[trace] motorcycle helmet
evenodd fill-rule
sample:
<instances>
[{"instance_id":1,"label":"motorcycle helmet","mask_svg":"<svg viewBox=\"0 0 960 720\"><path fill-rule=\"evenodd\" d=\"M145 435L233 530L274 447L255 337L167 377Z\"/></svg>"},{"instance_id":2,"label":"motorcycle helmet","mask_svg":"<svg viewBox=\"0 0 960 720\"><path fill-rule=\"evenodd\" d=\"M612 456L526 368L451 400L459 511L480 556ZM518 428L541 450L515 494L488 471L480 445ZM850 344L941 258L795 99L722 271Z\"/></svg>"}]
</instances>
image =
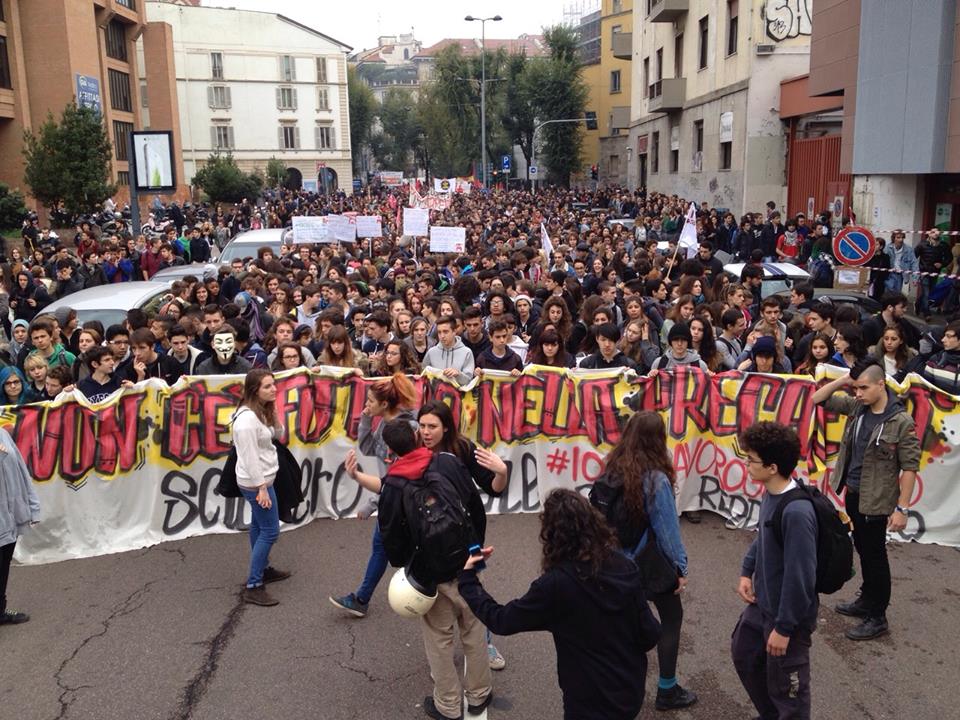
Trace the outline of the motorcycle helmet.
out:
<instances>
[{"instance_id":1,"label":"motorcycle helmet","mask_svg":"<svg viewBox=\"0 0 960 720\"><path fill-rule=\"evenodd\" d=\"M437 591L435 587L429 588L422 585L414 578L407 574L406 568L400 568L393 576L390 582L388 592L388 600L391 607L400 617L413 618L422 616L430 610L437 598Z\"/></svg>"}]
</instances>

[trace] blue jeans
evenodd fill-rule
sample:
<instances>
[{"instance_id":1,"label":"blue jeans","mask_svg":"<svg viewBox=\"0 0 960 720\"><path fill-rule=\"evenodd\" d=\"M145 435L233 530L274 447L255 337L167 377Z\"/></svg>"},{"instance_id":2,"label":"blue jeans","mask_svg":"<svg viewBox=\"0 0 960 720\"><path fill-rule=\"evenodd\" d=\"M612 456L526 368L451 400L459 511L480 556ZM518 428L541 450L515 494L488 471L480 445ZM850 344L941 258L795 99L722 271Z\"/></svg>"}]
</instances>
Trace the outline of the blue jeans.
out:
<instances>
[{"instance_id":1,"label":"blue jeans","mask_svg":"<svg viewBox=\"0 0 960 720\"><path fill-rule=\"evenodd\" d=\"M250 490L240 487L240 491L250 504L252 511L249 533L251 555L249 575L246 584L246 588L255 588L263 585L263 572L268 564L270 550L279 537L279 520L276 494L274 489L271 485L268 489L271 505L269 509L262 508L257 501L257 491Z\"/></svg>"},{"instance_id":2,"label":"blue jeans","mask_svg":"<svg viewBox=\"0 0 960 720\"><path fill-rule=\"evenodd\" d=\"M369 602L388 565L388 561L379 529L379 522L374 518L374 529L372 539L371 553L367 565L364 578L356 594L356 598L363 603Z\"/></svg>"}]
</instances>

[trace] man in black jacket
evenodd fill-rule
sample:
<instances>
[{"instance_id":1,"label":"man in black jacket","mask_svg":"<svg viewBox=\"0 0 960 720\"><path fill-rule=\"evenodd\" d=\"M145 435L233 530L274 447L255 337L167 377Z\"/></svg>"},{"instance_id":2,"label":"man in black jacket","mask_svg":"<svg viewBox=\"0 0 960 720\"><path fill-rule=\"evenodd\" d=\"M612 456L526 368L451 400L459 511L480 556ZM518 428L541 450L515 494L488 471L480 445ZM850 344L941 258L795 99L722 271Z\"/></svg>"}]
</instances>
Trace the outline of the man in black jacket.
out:
<instances>
[{"instance_id":1,"label":"man in black jacket","mask_svg":"<svg viewBox=\"0 0 960 720\"><path fill-rule=\"evenodd\" d=\"M920 277L916 302L917 314L925 317L929 323L931 317L930 295L939 280L938 274L953 260L949 247L940 241L940 231L935 228L927 232L925 240L914 249L917 258L920 271L932 274Z\"/></svg>"},{"instance_id":2,"label":"man in black jacket","mask_svg":"<svg viewBox=\"0 0 960 720\"><path fill-rule=\"evenodd\" d=\"M410 520L404 508L404 484L419 481L427 471L438 472L453 484L468 514L476 542L483 545L486 520L479 493L466 469L456 456L446 453L435 455L428 449L419 445L419 437L406 419L396 419L385 422L382 435L384 442L397 457L383 481L380 498L378 522L388 560L395 567L407 567L407 573L425 585L437 585L437 600L421 620L424 643L434 685L433 694L424 699L424 712L437 720L462 717L461 699L465 694L470 715L480 714L492 700L492 682L484 627L472 613L458 591L456 574L449 577L434 577L421 561L410 528ZM454 658L454 637L458 628L467 667L461 684L461 671Z\"/></svg>"}]
</instances>

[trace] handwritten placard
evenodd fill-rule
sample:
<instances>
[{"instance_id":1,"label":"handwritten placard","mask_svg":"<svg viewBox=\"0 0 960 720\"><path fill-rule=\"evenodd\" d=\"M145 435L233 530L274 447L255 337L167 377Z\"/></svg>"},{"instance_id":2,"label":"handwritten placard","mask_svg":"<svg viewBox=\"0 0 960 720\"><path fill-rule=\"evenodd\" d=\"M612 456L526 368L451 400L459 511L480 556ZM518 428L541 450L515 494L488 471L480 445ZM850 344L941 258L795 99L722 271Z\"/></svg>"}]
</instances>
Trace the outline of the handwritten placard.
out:
<instances>
[{"instance_id":1,"label":"handwritten placard","mask_svg":"<svg viewBox=\"0 0 960 720\"><path fill-rule=\"evenodd\" d=\"M382 220L379 215L365 216L360 215L356 217L356 233L358 237L369 238L378 238L382 237Z\"/></svg>"},{"instance_id":2,"label":"handwritten placard","mask_svg":"<svg viewBox=\"0 0 960 720\"><path fill-rule=\"evenodd\" d=\"M465 250L465 227L430 226L430 252L463 253Z\"/></svg>"},{"instance_id":3,"label":"handwritten placard","mask_svg":"<svg viewBox=\"0 0 960 720\"><path fill-rule=\"evenodd\" d=\"M321 216L296 216L292 217L293 239L294 244L315 243L324 243L331 242L328 238L328 230L326 218Z\"/></svg>"},{"instance_id":4,"label":"handwritten placard","mask_svg":"<svg viewBox=\"0 0 960 720\"><path fill-rule=\"evenodd\" d=\"M426 209L405 207L403 210L403 234L410 236L428 236L429 211Z\"/></svg>"}]
</instances>

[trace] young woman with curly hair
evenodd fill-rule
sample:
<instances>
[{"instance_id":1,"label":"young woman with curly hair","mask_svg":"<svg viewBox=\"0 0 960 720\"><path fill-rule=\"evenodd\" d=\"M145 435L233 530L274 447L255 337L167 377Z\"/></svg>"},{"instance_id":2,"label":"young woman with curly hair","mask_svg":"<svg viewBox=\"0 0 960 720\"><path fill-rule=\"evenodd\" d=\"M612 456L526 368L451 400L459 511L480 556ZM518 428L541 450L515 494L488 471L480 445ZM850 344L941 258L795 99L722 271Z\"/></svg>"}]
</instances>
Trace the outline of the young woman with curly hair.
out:
<instances>
[{"instance_id":1,"label":"young woman with curly hair","mask_svg":"<svg viewBox=\"0 0 960 720\"><path fill-rule=\"evenodd\" d=\"M676 476L666 441L666 429L660 414L644 411L631 416L624 428L619 442L606 458L606 470L590 490L590 502L599 509L616 533L621 547L632 551L645 546L646 542L655 542L660 553L676 572L677 580L675 588L650 596L660 618L662 632L657 648L660 673L656 703L658 711L686 707L696 702L697 696L677 683L676 670L683 614L681 595L687 584L687 555L681 538L674 496Z\"/></svg>"},{"instance_id":2,"label":"young woman with curly hair","mask_svg":"<svg viewBox=\"0 0 960 720\"><path fill-rule=\"evenodd\" d=\"M484 548L481 556L471 556L459 578L459 592L478 619L496 634L508 635L528 631L549 631L553 636L557 656L558 682L563 693L564 719L603 718L610 720L633 720L642 708L647 667L646 652L655 645L660 632L645 601L640 574L631 561L618 551L616 538L599 512L574 490L556 489L545 498L541 518L542 572L524 596L500 606L483 588L474 566L482 559L489 559L494 548Z\"/></svg>"},{"instance_id":3,"label":"young woman with curly hair","mask_svg":"<svg viewBox=\"0 0 960 720\"><path fill-rule=\"evenodd\" d=\"M405 341L394 338L387 342L382 353L377 359L371 369L371 374L377 376L391 376L397 373L408 375L415 375L421 373L421 364L414 356L410 347Z\"/></svg>"}]
</instances>

